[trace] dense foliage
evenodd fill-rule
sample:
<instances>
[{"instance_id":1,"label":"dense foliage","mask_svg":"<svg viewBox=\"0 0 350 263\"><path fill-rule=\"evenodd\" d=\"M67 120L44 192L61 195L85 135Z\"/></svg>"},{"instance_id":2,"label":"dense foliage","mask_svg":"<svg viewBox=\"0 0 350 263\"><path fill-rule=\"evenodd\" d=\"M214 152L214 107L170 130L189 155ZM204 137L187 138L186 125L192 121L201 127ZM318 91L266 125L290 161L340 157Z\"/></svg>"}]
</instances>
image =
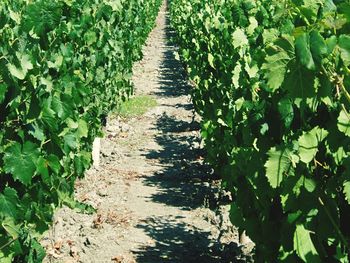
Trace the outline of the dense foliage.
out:
<instances>
[{"instance_id":1,"label":"dense foliage","mask_svg":"<svg viewBox=\"0 0 350 263\"><path fill-rule=\"evenodd\" d=\"M141 57L141 46L153 25L160 4L160 0L15 0L1 0L0 6L0 183L0 262L41 262L45 253L36 239L48 228L55 208L63 203L72 204L73 182L90 166L92 141L101 129L101 118L132 92L132 85L130 81L132 63Z\"/></svg>"},{"instance_id":2,"label":"dense foliage","mask_svg":"<svg viewBox=\"0 0 350 263\"><path fill-rule=\"evenodd\" d=\"M222 176L224 186L232 192L234 200L231 209L231 219L233 223L246 231L256 244L256 262L349 262L350 252L350 147L350 1L344 0L172 0L171 18L181 50L180 55L194 84L193 97L196 109L203 116L202 131L208 153L208 160Z\"/></svg>"}]
</instances>

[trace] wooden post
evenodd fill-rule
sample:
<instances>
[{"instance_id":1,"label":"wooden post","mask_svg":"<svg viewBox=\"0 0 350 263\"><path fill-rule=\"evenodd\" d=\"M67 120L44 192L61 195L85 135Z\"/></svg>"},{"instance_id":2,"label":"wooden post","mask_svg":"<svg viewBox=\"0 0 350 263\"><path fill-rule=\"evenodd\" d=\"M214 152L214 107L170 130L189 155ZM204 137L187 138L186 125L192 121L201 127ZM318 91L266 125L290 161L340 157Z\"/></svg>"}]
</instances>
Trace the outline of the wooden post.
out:
<instances>
[{"instance_id":1,"label":"wooden post","mask_svg":"<svg viewBox=\"0 0 350 263\"><path fill-rule=\"evenodd\" d=\"M101 142L101 138L96 137L93 143L92 157L93 163L93 167L95 168L99 168L100 164L100 154Z\"/></svg>"}]
</instances>

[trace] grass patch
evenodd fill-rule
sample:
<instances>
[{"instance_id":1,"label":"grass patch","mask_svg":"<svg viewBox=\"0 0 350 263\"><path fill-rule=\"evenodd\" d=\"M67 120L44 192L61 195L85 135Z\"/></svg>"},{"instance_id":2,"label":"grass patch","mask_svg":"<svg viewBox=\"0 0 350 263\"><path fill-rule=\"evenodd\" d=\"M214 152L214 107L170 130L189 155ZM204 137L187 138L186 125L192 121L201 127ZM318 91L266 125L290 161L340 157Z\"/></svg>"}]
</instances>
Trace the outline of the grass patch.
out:
<instances>
[{"instance_id":1,"label":"grass patch","mask_svg":"<svg viewBox=\"0 0 350 263\"><path fill-rule=\"evenodd\" d=\"M143 95L145 96L139 96L133 97L126 101L121 103L121 104L116 113L118 115L122 117L123 118L127 118L138 117L142 115L148 111L150 109L158 105L157 104L156 100L152 97Z\"/></svg>"}]
</instances>

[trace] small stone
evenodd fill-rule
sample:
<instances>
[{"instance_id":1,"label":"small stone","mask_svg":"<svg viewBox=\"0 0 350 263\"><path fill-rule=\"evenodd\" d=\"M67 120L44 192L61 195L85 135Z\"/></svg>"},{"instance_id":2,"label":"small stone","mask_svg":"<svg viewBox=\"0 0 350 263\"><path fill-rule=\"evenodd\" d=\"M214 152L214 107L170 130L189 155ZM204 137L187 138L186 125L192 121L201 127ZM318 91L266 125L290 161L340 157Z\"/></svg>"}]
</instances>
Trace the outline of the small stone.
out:
<instances>
[{"instance_id":1,"label":"small stone","mask_svg":"<svg viewBox=\"0 0 350 263\"><path fill-rule=\"evenodd\" d=\"M104 188L99 189L97 190L97 194L102 197L104 197L108 195L107 190Z\"/></svg>"},{"instance_id":2,"label":"small stone","mask_svg":"<svg viewBox=\"0 0 350 263\"><path fill-rule=\"evenodd\" d=\"M127 124L123 124L121 127L121 131L125 133L126 132L130 131L130 126Z\"/></svg>"}]
</instances>

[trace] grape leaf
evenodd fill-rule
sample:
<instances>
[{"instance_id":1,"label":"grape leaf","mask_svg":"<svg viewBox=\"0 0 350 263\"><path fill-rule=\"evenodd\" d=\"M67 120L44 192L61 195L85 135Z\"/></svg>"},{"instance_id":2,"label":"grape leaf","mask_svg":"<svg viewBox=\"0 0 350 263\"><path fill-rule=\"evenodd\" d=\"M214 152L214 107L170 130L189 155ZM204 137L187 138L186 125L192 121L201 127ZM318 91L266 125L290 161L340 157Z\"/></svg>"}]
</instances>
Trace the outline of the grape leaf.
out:
<instances>
[{"instance_id":1,"label":"grape leaf","mask_svg":"<svg viewBox=\"0 0 350 263\"><path fill-rule=\"evenodd\" d=\"M210 53L208 53L208 61L210 66L215 69L214 62L214 58L212 54Z\"/></svg>"},{"instance_id":2,"label":"grape leaf","mask_svg":"<svg viewBox=\"0 0 350 263\"><path fill-rule=\"evenodd\" d=\"M90 31L86 33L84 37L85 40L87 44L88 45L90 46L91 45L97 41L97 37L95 32L91 31Z\"/></svg>"},{"instance_id":3,"label":"grape leaf","mask_svg":"<svg viewBox=\"0 0 350 263\"><path fill-rule=\"evenodd\" d=\"M304 177L303 180L303 184L305 188L308 192L313 192L316 188L317 185L316 184L314 180L313 179Z\"/></svg>"},{"instance_id":4,"label":"grape leaf","mask_svg":"<svg viewBox=\"0 0 350 263\"><path fill-rule=\"evenodd\" d=\"M14 179L18 180L27 186L31 183L32 177L36 169L35 161L39 156L39 146L29 141L27 141L22 145L16 141L13 145L6 149L5 154L3 159L4 161L4 168L5 172L13 174Z\"/></svg>"},{"instance_id":5,"label":"grape leaf","mask_svg":"<svg viewBox=\"0 0 350 263\"><path fill-rule=\"evenodd\" d=\"M6 217L4 218L6 219L2 220L1 225L6 231L13 239L17 239L19 237L20 229L20 225L16 225L14 221L15 219L15 217Z\"/></svg>"},{"instance_id":6,"label":"grape leaf","mask_svg":"<svg viewBox=\"0 0 350 263\"><path fill-rule=\"evenodd\" d=\"M72 114L73 112L70 104L69 101L65 101L66 98L67 100L69 99L64 97L66 96L62 96L62 98L61 98L57 96L53 96L52 101L52 109L56 112L57 116L63 120L64 120L70 116L72 116Z\"/></svg>"},{"instance_id":7,"label":"grape leaf","mask_svg":"<svg viewBox=\"0 0 350 263\"><path fill-rule=\"evenodd\" d=\"M350 181L345 181L343 184L343 192L345 196L345 198L350 205Z\"/></svg>"},{"instance_id":8,"label":"grape leaf","mask_svg":"<svg viewBox=\"0 0 350 263\"><path fill-rule=\"evenodd\" d=\"M21 67L23 70L23 71L27 73L28 71L29 70L33 69L33 65L30 59L29 55L19 53L18 51L16 54L16 55L18 58L20 62Z\"/></svg>"},{"instance_id":9,"label":"grape leaf","mask_svg":"<svg viewBox=\"0 0 350 263\"><path fill-rule=\"evenodd\" d=\"M56 155L55 155L52 154L47 157L49 167L54 171L54 173L58 174L61 168L61 165L59 159Z\"/></svg>"},{"instance_id":10,"label":"grape leaf","mask_svg":"<svg viewBox=\"0 0 350 263\"><path fill-rule=\"evenodd\" d=\"M51 97L49 98L44 100L41 106L42 108L42 115L41 117L45 124L52 130L57 130L58 124L57 119L55 115L55 111L51 108L52 106L52 99Z\"/></svg>"},{"instance_id":11,"label":"grape leaf","mask_svg":"<svg viewBox=\"0 0 350 263\"><path fill-rule=\"evenodd\" d=\"M232 43L235 48L236 48L247 45L248 44L248 40L247 37L242 29L239 28L238 27L232 35Z\"/></svg>"},{"instance_id":12,"label":"grape leaf","mask_svg":"<svg viewBox=\"0 0 350 263\"><path fill-rule=\"evenodd\" d=\"M294 61L294 63L290 63L289 68L289 72L287 75L283 84L283 89L287 90L291 98L311 98L315 97L316 91L314 86L315 76L309 70L305 70L302 66Z\"/></svg>"},{"instance_id":13,"label":"grape leaf","mask_svg":"<svg viewBox=\"0 0 350 263\"><path fill-rule=\"evenodd\" d=\"M294 174L294 170L293 163L295 158L292 153L288 148L282 148L278 149L274 147L267 152L269 157L265 165L266 171L266 175L271 186L275 188L279 187L285 176L288 176Z\"/></svg>"},{"instance_id":14,"label":"grape leaf","mask_svg":"<svg viewBox=\"0 0 350 263\"><path fill-rule=\"evenodd\" d=\"M9 216L13 218L16 218L17 216L17 208L16 206L18 203L19 202L16 190L7 187L7 188L4 189L3 193L0 194L0 215L4 217L5 216Z\"/></svg>"},{"instance_id":15,"label":"grape leaf","mask_svg":"<svg viewBox=\"0 0 350 263\"><path fill-rule=\"evenodd\" d=\"M5 100L5 96L8 89L8 86L6 84L2 83L0 85L0 103L1 103Z\"/></svg>"},{"instance_id":16,"label":"grape leaf","mask_svg":"<svg viewBox=\"0 0 350 263\"><path fill-rule=\"evenodd\" d=\"M299 137L298 141L299 145L299 151L298 151L300 158L301 161L307 164L308 163L313 160L314 156L315 157L318 150L318 144L323 140L324 140L328 133L326 130L322 129L317 126L310 131L308 132L303 132L303 134Z\"/></svg>"},{"instance_id":17,"label":"grape leaf","mask_svg":"<svg viewBox=\"0 0 350 263\"><path fill-rule=\"evenodd\" d=\"M273 55L266 58L266 63L263 64L262 69L266 71L265 75L268 81L268 85L271 90L274 91L278 89L284 81L285 75L287 69L287 65L290 60L290 59L289 55L285 52L280 52L278 53Z\"/></svg>"},{"instance_id":18,"label":"grape leaf","mask_svg":"<svg viewBox=\"0 0 350 263\"><path fill-rule=\"evenodd\" d=\"M340 49L341 57L345 65L348 66L350 65L350 36L348 35L341 35L339 38L339 42L338 44Z\"/></svg>"},{"instance_id":19,"label":"grape leaf","mask_svg":"<svg viewBox=\"0 0 350 263\"><path fill-rule=\"evenodd\" d=\"M340 112L339 116L337 120L338 120L337 126L339 131L345 134L345 135L350 137L350 117L349 113L347 113L343 108Z\"/></svg>"},{"instance_id":20,"label":"grape leaf","mask_svg":"<svg viewBox=\"0 0 350 263\"><path fill-rule=\"evenodd\" d=\"M306 229L303 225L297 225L294 234L294 249L299 257L305 262L321 262L315 247L314 246L310 236L310 231Z\"/></svg>"},{"instance_id":21,"label":"grape leaf","mask_svg":"<svg viewBox=\"0 0 350 263\"><path fill-rule=\"evenodd\" d=\"M13 64L9 63L7 66L12 76L13 76L21 80L24 80L26 76L27 72L20 68L18 68Z\"/></svg>"},{"instance_id":22,"label":"grape leaf","mask_svg":"<svg viewBox=\"0 0 350 263\"><path fill-rule=\"evenodd\" d=\"M282 100L278 102L278 110L279 112L284 125L287 128L289 128L294 118L294 114L293 105L290 99L282 99Z\"/></svg>"},{"instance_id":23,"label":"grape leaf","mask_svg":"<svg viewBox=\"0 0 350 263\"><path fill-rule=\"evenodd\" d=\"M77 132L79 137L81 138L83 137L87 137L88 135L88 126L85 120L81 119L78 122L78 128Z\"/></svg>"},{"instance_id":24,"label":"grape leaf","mask_svg":"<svg viewBox=\"0 0 350 263\"><path fill-rule=\"evenodd\" d=\"M43 181L48 183L49 181L49 177L48 164L46 160L41 156L40 156L36 163L36 168L37 166L36 172L41 175L41 177Z\"/></svg>"},{"instance_id":25,"label":"grape leaf","mask_svg":"<svg viewBox=\"0 0 350 263\"><path fill-rule=\"evenodd\" d=\"M61 66L63 62L63 56L59 54L55 54L55 56L54 54L52 58L53 60L54 61L50 61L46 62L48 63L48 67L50 68L54 68L58 70Z\"/></svg>"},{"instance_id":26,"label":"grape leaf","mask_svg":"<svg viewBox=\"0 0 350 263\"><path fill-rule=\"evenodd\" d=\"M310 34L310 44L311 50L314 60L320 63L322 59L328 52L327 44L319 32L314 30Z\"/></svg>"},{"instance_id":27,"label":"grape leaf","mask_svg":"<svg viewBox=\"0 0 350 263\"><path fill-rule=\"evenodd\" d=\"M29 135L30 134L35 138L41 142L45 141L46 137L42 128L36 123L35 123L31 125L31 130L29 131Z\"/></svg>"},{"instance_id":28,"label":"grape leaf","mask_svg":"<svg viewBox=\"0 0 350 263\"><path fill-rule=\"evenodd\" d=\"M262 66L262 70L263 70L268 83L268 87L273 91L274 91L280 88L285 78L288 63L292 60L294 55L293 52L294 48L292 42L291 44L291 39L285 38L281 38L276 41L272 47L272 51L270 55L266 57L265 62Z\"/></svg>"},{"instance_id":29,"label":"grape leaf","mask_svg":"<svg viewBox=\"0 0 350 263\"><path fill-rule=\"evenodd\" d=\"M304 33L297 37L295 41L295 45L297 57L302 65L306 67L307 69L311 70L315 70L315 64L311 53L310 46L310 42L309 35L305 33Z\"/></svg>"},{"instance_id":30,"label":"grape leaf","mask_svg":"<svg viewBox=\"0 0 350 263\"><path fill-rule=\"evenodd\" d=\"M24 80L28 72L28 70L33 69L33 65L30 60L30 58L28 55L19 53L20 52L16 52L16 55L19 61L20 61L20 66L22 67L17 67L13 64L9 63L7 66L12 76L13 76L21 80Z\"/></svg>"},{"instance_id":31,"label":"grape leaf","mask_svg":"<svg viewBox=\"0 0 350 263\"><path fill-rule=\"evenodd\" d=\"M346 3L345 2L341 3L338 7L338 12L344 15L347 20L350 21L350 3Z\"/></svg>"}]
</instances>

